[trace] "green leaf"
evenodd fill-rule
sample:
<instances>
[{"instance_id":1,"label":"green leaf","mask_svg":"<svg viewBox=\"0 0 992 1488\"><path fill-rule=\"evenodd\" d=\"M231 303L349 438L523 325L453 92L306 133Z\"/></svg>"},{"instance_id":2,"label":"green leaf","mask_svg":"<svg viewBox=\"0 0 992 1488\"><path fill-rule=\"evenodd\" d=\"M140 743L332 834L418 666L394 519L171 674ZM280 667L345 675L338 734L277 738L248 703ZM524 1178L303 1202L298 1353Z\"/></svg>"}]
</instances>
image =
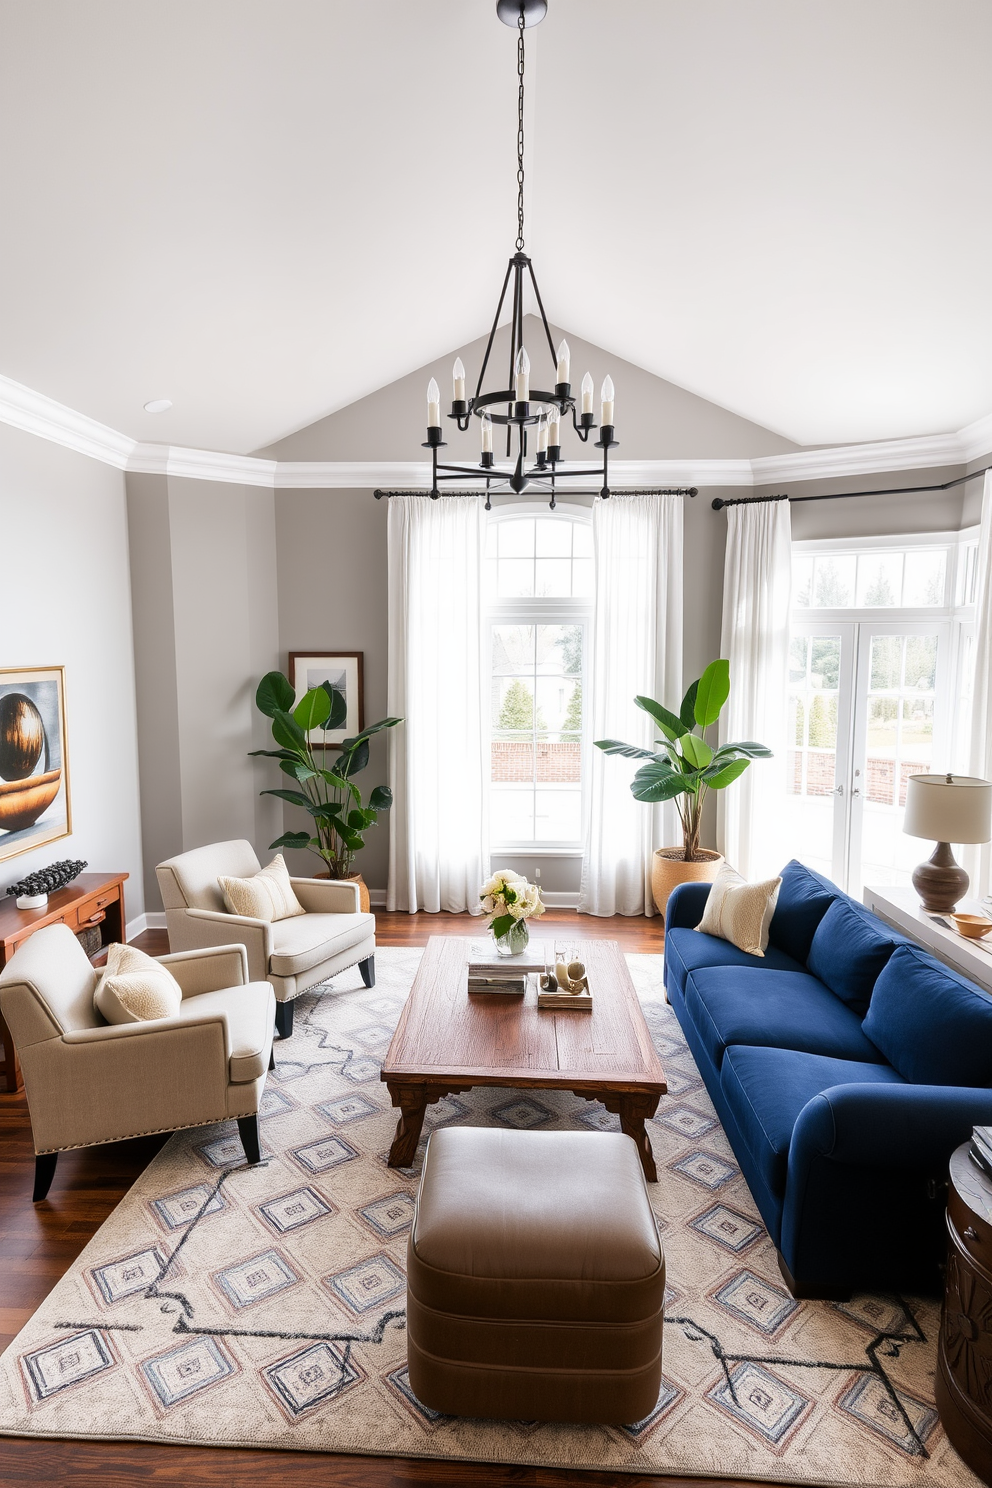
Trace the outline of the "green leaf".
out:
<instances>
[{"instance_id":1,"label":"green leaf","mask_svg":"<svg viewBox=\"0 0 992 1488\"><path fill-rule=\"evenodd\" d=\"M659 703L649 698L642 696L636 696L634 700L636 705L653 717L664 735L673 741L685 734L688 730L679 718Z\"/></svg>"},{"instance_id":2,"label":"green leaf","mask_svg":"<svg viewBox=\"0 0 992 1488\"><path fill-rule=\"evenodd\" d=\"M387 786L381 785L373 788L369 798L369 807L376 811L388 810L393 802L392 790Z\"/></svg>"},{"instance_id":3,"label":"green leaf","mask_svg":"<svg viewBox=\"0 0 992 1488\"><path fill-rule=\"evenodd\" d=\"M654 759L658 758L656 751L641 748L637 746L627 744L617 740L607 739L594 742L594 746L607 754L614 755L619 755L630 758Z\"/></svg>"},{"instance_id":4,"label":"green leaf","mask_svg":"<svg viewBox=\"0 0 992 1488\"><path fill-rule=\"evenodd\" d=\"M263 677L256 691L256 705L263 714L271 718L279 711L287 711L292 708L295 696L294 689L286 677L281 672L271 671Z\"/></svg>"},{"instance_id":5,"label":"green leaf","mask_svg":"<svg viewBox=\"0 0 992 1488\"><path fill-rule=\"evenodd\" d=\"M296 753L285 749L278 750L259 750L249 751L249 757L268 757L283 760L292 759L296 759Z\"/></svg>"},{"instance_id":6,"label":"green leaf","mask_svg":"<svg viewBox=\"0 0 992 1488\"><path fill-rule=\"evenodd\" d=\"M716 722L729 695L730 688L729 661L723 658L719 658L708 665L699 681L694 705L695 721L702 727L707 727Z\"/></svg>"},{"instance_id":7,"label":"green leaf","mask_svg":"<svg viewBox=\"0 0 992 1488\"><path fill-rule=\"evenodd\" d=\"M713 757L713 750L701 737L690 733L682 737L680 745L684 758L696 769L703 769L710 764Z\"/></svg>"},{"instance_id":8,"label":"green leaf","mask_svg":"<svg viewBox=\"0 0 992 1488\"><path fill-rule=\"evenodd\" d=\"M494 936L499 937L506 934L513 926L515 922L511 915L501 915L493 919L490 923L490 929Z\"/></svg>"},{"instance_id":9,"label":"green leaf","mask_svg":"<svg viewBox=\"0 0 992 1488\"><path fill-rule=\"evenodd\" d=\"M699 684L698 680L691 684L685 695L680 708L680 717L687 730L691 730L696 721L695 706Z\"/></svg>"},{"instance_id":10,"label":"green leaf","mask_svg":"<svg viewBox=\"0 0 992 1488\"><path fill-rule=\"evenodd\" d=\"M275 796L292 804L300 806L312 812L314 803L302 792L283 789L268 789L259 793Z\"/></svg>"},{"instance_id":11,"label":"green leaf","mask_svg":"<svg viewBox=\"0 0 992 1488\"><path fill-rule=\"evenodd\" d=\"M346 848L352 851L356 851L361 850L364 846L364 841L363 837L353 830L338 828L339 835Z\"/></svg>"},{"instance_id":12,"label":"green leaf","mask_svg":"<svg viewBox=\"0 0 992 1488\"><path fill-rule=\"evenodd\" d=\"M672 799L687 790L686 777L677 772L669 771L661 772L648 765L637 772L630 786L631 792L637 800L649 803L659 802Z\"/></svg>"},{"instance_id":13,"label":"green leaf","mask_svg":"<svg viewBox=\"0 0 992 1488\"><path fill-rule=\"evenodd\" d=\"M272 731L276 741L288 750L294 751L305 760L307 745L306 736L293 716L289 713L278 709L272 719Z\"/></svg>"},{"instance_id":14,"label":"green leaf","mask_svg":"<svg viewBox=\"0 0 992 1488\"><path fill-rule=\"evenodd\" d=\"M397 717L389 717L363 729L355 738L359 740L368 738L385 729L397 726L404 719ZM345 741L346 746L350 741Z\"/></svg>"},{"instance_id":15,"label":"green leaf","mask_svg":"<svg viewBox=\"0 0 992 1488\"><path fill-rule=\"evenodd\" d=\"M286 832L269 845L270 850L282 847L297 849L304 849L310 846L319 846L317 839L311 839L309 833L305 832Z\"/></svg>"},{"instance_id":16,"label":"green leaf","mask_svg":"<svg viewBox=\"0 0 992 1488\"><path fill-rule=\"evenodd\" d=\"M297 771L302 768L298 759L298 755L287 753L287 758L280 760L280 767L281 771L294 780L298 780Z\"/></svg>"},{"instance_id":17,"label":"green leaf","mask_svg":"<svg viewBox=\"0 0 992 1488\"><path fill-rule=\"evenodd\" d=\"M352 788L347 780L341 775L334 771L324 769L320 769L317 773L324 781L334 789L339 790L350 791Z\"/></svg>"},{"instance_id":18,"label":"green leaf","mask_svg":"<svg viewBox=\"0 0 992 1488\"><path fill-rule=\"evenodd\" d=\"M292 714L302 730L306 732L324 727L331 713L331 703L328 695L321 686L308 690Z\"/></svg>"},{"instance_id":19,"label":"green leaf","mask_svg":"<svg viewBox=\"0 0 992 1488\"><path fill-rule=\"evenodd\" d=\"M364 831L375 819L375 813L362 808L350 811L347 818L347 826L354 831Z\"/></svg>"},{"instance_id":20,"label":"green leaf","mask_svg":"<svg viewBox=\"0 0 992 1488\"><path fill-rule=\"evenodd\" d=\"M714 771L705 772L703 778L710 789L720 790L728 786L740 776L749 766L750 761L746 759L736 759Z\"/></svg>"},{"instance_id":21,"label":"green leaf","mask_svg":"<svg viewBox=\"0 0 992 1488\"><path fill-rule=\"evenodd\" d=\"M312 815L319 820L332 824L339 818L344 818L344 808L340 803L332 801L318 804L312 808Z\"/></svg>"},{"instance_id":22,"label":"green leaf","mask_svg":"<svg viewBox=\"0 0 992 1488\"><path fill-rule=\"evenodd\" d=\"M338 689L333 687L326 679L322 687L329 697L330 703L330 712L326 723L324 727L328 730L337 730L345 727L347 716L347 704L344 694Z\"/></svg>"},{"instance_id":23,"label":"green leaf","mask_svg":"<svg viewBox=\"0 0 992 1488\"><path fill-rule=\"evenodd\" d=\"M309 766L297 762L293 766L293 773L299 782L302 784L308 780L319 778L318 772Z\"/></svg>"},{"instance_id":24,"label":"green leaf","mask_svg":"<svg viewBox=\"0 0 992 1488\"><path fill-rule=\"evenodd\" d=\"M724 750L731 750L750 759L765 758L773 758L773 753L768 747L753 741L744 741L725 745L718 752L722 754Z\"/></svg>"},{"instance_id":25,"label":"green leaf","mask_svg":"<svg viewBox=\"0 0 992 1488\"><path fill-rule=\"evenodd\" d=\"M368 765L370 747L367 739L356 739L352 748L347 750L343 745L341 769L341 774L349 778L363 770Z\"/></svg>"}]
</instances>

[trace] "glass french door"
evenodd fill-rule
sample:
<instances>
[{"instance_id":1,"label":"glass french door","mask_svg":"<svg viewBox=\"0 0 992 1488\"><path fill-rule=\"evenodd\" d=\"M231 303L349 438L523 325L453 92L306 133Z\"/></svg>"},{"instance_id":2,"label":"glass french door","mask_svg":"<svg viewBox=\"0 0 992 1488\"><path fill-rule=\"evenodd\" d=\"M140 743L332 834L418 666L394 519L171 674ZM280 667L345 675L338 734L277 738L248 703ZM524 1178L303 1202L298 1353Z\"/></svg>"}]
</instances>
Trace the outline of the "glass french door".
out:
<instances>
[{"instance_id":1,"label":"glass french door","mask_svg":"<svg viewBox=\"0 0 992 1488\"><path fill-rule=\"evenodd\" d=\"M945 622L870 621L806 622L793 628L790 657L789 716L785 825L792 852L859 898L865 884L905 884L922 855L922 844L901 832L908 775L943 767L949 757L949 723L952 710L947 686L950 628Z\"/></svg>"}]
</instances>

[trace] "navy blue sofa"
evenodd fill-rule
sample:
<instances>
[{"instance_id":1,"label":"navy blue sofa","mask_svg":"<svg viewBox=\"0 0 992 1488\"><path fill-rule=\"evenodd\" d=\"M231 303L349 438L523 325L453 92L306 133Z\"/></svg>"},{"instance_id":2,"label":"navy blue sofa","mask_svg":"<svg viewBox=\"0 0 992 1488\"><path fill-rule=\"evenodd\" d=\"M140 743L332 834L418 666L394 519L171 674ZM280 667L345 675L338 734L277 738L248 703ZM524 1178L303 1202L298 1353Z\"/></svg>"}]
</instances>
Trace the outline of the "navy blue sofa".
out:
<instances>
[{"instance_id":1,"label":"navy blue sofa","mask_svg":"<svg viewBox=\"0 0 992 1488\"><path fill-rule=\"evenodd\" d=\"M945 1248L943 1217L949 1156L977 1124L992 1124L992 997L902 936L821 876L795 861L786 866L764 958L696 930L710 886L686 883L671 893L666 914L665 975L667 993L778 1254L783 1276L798 1296L845 1297L859 1289L908 1290L934 1287Z\"/></svg>"}]
</instances>

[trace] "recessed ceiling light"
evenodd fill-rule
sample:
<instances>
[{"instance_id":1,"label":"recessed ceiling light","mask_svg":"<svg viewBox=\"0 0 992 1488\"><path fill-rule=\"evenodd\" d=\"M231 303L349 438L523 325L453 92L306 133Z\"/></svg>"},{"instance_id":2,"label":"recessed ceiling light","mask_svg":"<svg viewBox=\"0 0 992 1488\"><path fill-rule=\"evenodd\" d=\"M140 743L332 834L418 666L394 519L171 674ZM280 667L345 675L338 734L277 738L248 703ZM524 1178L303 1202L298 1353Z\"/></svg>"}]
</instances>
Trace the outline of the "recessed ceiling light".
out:
<instances>
[{"instance_id":1,"label":"recessed ceiling light","mask_svg":"<svg viewBox=\"0 0 992 1488\"><path fill-rule=\"evenodd\" d=\"M162 413L168 410L173 406L171 400L166 398L151 400L143 405L145 411L152 414Z\"/></svg>"}]
</instances>

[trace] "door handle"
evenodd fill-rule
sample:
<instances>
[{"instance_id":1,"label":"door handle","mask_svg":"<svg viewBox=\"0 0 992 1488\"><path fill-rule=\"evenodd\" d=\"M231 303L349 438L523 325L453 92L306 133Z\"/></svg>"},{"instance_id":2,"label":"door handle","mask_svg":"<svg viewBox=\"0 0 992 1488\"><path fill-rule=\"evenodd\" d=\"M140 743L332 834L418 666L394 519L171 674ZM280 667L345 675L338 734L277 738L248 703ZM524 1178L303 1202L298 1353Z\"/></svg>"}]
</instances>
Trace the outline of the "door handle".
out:
<instances>
[{"instance_id":1,"label":"door handle","mask_svg":"<svg viewBox=\"0 0 992 1488\"><path fill-rule=\"evenodd\" d=\"M844 788L843 784L838 784L834 789L833 793L839 796L843 796L844 792Z\"/></svg>"},{"instance_id":2,"label":"door handle","mask_svg":"<svg viewBox=\"0 0 992 1488\"><path fill-rule=\"evenodd\" d=\"M853 797L857 797L861 795L861 791L857 787L853 788L851 793Z\"/></svg>"}]
</instances>

